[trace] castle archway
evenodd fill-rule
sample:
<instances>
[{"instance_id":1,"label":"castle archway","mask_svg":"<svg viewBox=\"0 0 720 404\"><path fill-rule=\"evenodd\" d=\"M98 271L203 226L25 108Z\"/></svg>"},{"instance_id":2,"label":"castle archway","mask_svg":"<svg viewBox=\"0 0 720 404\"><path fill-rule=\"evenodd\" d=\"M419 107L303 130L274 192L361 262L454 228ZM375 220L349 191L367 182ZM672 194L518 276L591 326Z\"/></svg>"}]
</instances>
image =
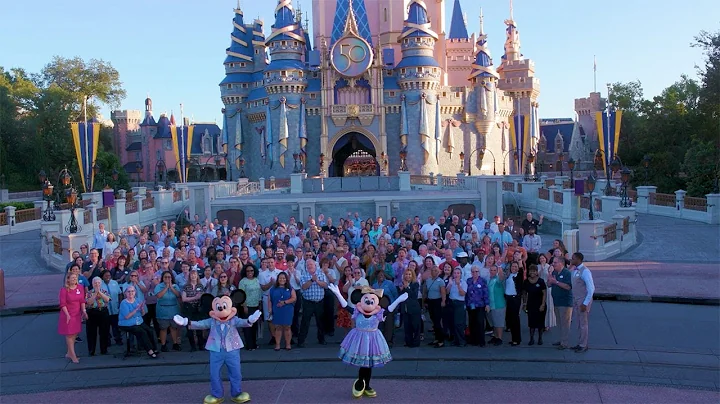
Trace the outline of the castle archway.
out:
<instances>
[{"instance_id":1,"label":"castle archway","mask_svg":"<svg viewBox=\"0 0 720 404\"><path fill-rule=\"evenodd\" d=\"M332 144L332 159L328 168L328 174L332 177L357 176L370 176L379 175L379 167L376 160L377 146L375 143L372 135L368 136L359 132L352 131L347 133L339 135Z\"/></svg>"}]
</instances>

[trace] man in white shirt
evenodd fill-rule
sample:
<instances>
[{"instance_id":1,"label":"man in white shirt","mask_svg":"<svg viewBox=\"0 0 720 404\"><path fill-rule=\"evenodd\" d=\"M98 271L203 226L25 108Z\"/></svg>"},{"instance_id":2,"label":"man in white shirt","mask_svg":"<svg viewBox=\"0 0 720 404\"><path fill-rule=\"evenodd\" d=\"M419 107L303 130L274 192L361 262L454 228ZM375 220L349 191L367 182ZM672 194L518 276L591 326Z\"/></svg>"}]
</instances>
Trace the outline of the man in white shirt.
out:
<instances>
[{"instance_id":1,"label":"man in white shirt","mask_svg":"<svg viewBox=\"0 0 720 404\"><path fill-rule=\"evenodd\" d=\"M533 264L537 262L538 254L541 253L542 244L540 236L536 234L536 229L533 225L528 229L529 233L523 237L523 246L527 251L528 255L527 264Z\"/></svg>"},{"instance_id":2,"label":"man in white shirt","mask_svg":"<svg viewBox=\"0 0 720 404\"><path fill-rule=\"evenodd\" d=\"M494 216L494 220L492 224L491 222L490 229L492 233L496 233L498 231L499 225L502 222L500 217L498 216Z\"/></svg>"},{"instance_id":3,"label":"man in white shirt","mask_svg":"<svg viewBox=\"0 0 720 404\"><path fill-rule=\"evenodd\" d=\"M483 212L478 212L477 216L473 221L473 223L478 231L479 231L485 228L485 223L489 222L484 217L484 216Z\"/></svg>"},{"instance_id":4,"label":"man in white shirt","mask_svg":"<svg viewBox=\"0 0 720 404\"><path fill-rule=\"evenodd\" d=\"M440 263L441 259L435 255L433 254L429 254L428 250L428 246L424 244L420 244L418 256L414 259L420 268L424 265L424 261L426 257L430 256L433 260L436 266Z\"/></svg>"},{"instance_id":5,"label":"man in white shirt","mask_svg":"<svg viewBox=\"0 0 720 404\"><path fill-rule=\"evenodd\" d=\"M574 319L577 323L579 331L579 343L572 348L578 353L586 352L588 350L589 316L590 309L593 301L593 296L595 289L594 283L591 272L583 263L584 258L583 254L579 252L575 252L572 256L571 261L573 305L573 315Z\"/></svg>"},{"instance_id":6,"label":"man in white shirt","mask_svg":"<svg viewBox=\"0 0 720 404\"><path fill-rule=\"evenodd\" d=\"M289 229L289 234L290 236L289 243L293 248L297 248L301 246L302 245L302 241L300 237L298 237L297 232L297 228L293 226L292 225Z\"/></svg>"},{"instance_id":7,"label":"man in white shirt","mask_svg":"<svg viewBox=\"0 0 720 404\"><path fill-rule=\"evenodd\" d=\"M275 268L274 258L266 258L261 261L261 270L258 276L258 281L263 292L262 299L262 311L264 316L264 320L267 321L271 337L270 343L274 345L275 341L273 336L275 328L271 321L268 308L270 303L270 288L274 285L278 275L281 271Z\"/></svg>"},{"instance_id":8,"label":"man in white shirt","mask_svg":"<svg viewBox=\"0 0 720 404\"><path fill-rule=\"evenodd\" d=\"M424 240L428 240L428 234L429 234L431 238L435 229L436 229L440 230L440 226L435 222L435 220L434 216L430 216L428 219L428 223L425 224L421 227L420 232Z\"/></svg>"}]
</instances>

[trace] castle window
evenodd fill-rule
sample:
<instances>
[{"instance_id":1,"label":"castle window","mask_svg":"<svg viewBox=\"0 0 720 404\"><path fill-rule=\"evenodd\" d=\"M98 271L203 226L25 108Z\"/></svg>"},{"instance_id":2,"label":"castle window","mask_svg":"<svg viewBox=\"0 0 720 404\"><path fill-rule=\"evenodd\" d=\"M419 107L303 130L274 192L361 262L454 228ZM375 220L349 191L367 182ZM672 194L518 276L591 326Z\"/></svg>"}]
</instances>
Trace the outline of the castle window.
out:
<instances>
[{"instance_id":1,"label":"castle window","mask_svg":"<svg viewBox=\"0 0 720 404\"><path fill-rule=\"evenodd\" d=\"M406 69L404 68L401 69L401 74L406 74Z\"/></svg>"},{"instance_id":2,"label":"castle window","mask_svg":"<svg viewBox=\"0 0 720 404\"><path fill-rule=\"evenodd\" d=\"M282 77L286 77L287 75L287 71L281 71L281 75Z\"/></svg>"},{"instance_id":3,"label":"castle window","mask_svg":"<svg viewBox=\"0 0 720 404\"><path fill-rule=\"evenodd\" d=\"M390 97L395 97L396 94L395 91L390 91L389 94Z\"/></svg>"},{"instance_id":4,"label":"castle window","mask_svg":"<svg viewBox=\"0 0 720 404\"><path fill-rule=\"evenodd\" d=\"M285 41L281 41L281 46L286 46L287 44L287 42Z\"/></svg>"},{"instance_id":5,"label":"castle window","mask_svg":"<svg viewBox=\"0 0 720 404\"><path fill-rule=\"evenodd\" d=\"M386 70L386 75L388 76L392 76L392 71L390 70Z\"/></svg>"},{"instance_id":6,"label":"castle window","mask_svg":"<svg viewBox=\"0 0 720 404\"><path fill-rule=\"evenodd\" d=\"M255 54L258 55L259 53L259 49L255 49Z\"/></svg>"},{"instance_id":7,"label":"castle window","mask_svg":"<svg viewBox=\"0 0 720 404\"><path fill-rule=\"evenodd\" d=\"M232 89L232 84L228 84L227 87L228 89Z\"/></svg>"},{"instance_id":8,"label":"castle window","mask_svg":"<svg viewBox=\"0 0 720 404\"><path fill-rule=\"evenodd\" d=\"M460 98L461 97L460 92L455 92L455 96L456 98Z\"/></svg>"},{"instance_id":9,"label":"castle window","mask_svg":"<svg viewBox=\"0 0 720 404\"><path fill-rule=\"evenodd\" d=\"M388 20L388 12L387 8L384 8L384 22L387 22Z\"/></svg>"},{"instance_id":10,"label":"castle window","mask_svg":"<svg viewBox=\"0 0 720 404\"><path fill-rule=\"evenodd\" d=\"M316 94L312 93L311 95L310 93L310 99L316 99Z\"/></svg>"},{"instance_id":11,"label":"castle window","mask_svg":"<svg viewBox=\"0 0 720 404\"><path fill-rule=\"evenodd\" d=\"M446 98L447 96L447 92L443 92L442 95L443 98Z\"/></svg>"},{"instance_id":12,"label":"castle window","mask_svg":"<svg viewBox=\"0 0 720 404\"><path fill-rule=\"evenodd\" d=\"M421 67L417 67L416 70L418 73L422 73L423 72L423 68Z\"/></svg>"},{"instance_id":13,"label":"castle window","mask_svg":"<svg viewBox=\"0 0 720 404\"><path fill-rule=\"evenodd\" d=\"M407 45L409 42L409 40L408 39L404 39L403 42L403 43Z\"/></svg>"},{"instance_id":14,"label":"castle window","mask_svg":"<svg viewBox=\"0 0 720 404\"><path fill-rule=\"evenodd\" d=\"M416 37L415 40L416 43L420 43L421 39L418 37Z\"/></svg>"},{"instance_id":15,"label":"castle window","mask_svg":"<svg viewBox=\"0 0 720 404\"><path fill-rule=\"evenodd\" d=\"M313 72L312 77L315 78L319 77L318 73L317 72Z\"/></svg>"},{"instance_id":16,"label":"castle window","mask_svg":"<svg viewBox=\"0 0 720 404\"><path fill-rule=\"evenodd\" d=\"M240 67L245 67L246 65L246 63L245 62L241 62L240 65Z\"/></svg>"},{"instance_id":17,"label":"castle window","mask_svg":"<svg viewBox=\"0 0 720 404\"><path fill-rule=\"evenodd\" d=\"M437 68L433 68L433 73L437 73Z\"/></svg>"},{"instance_id":18,"label":"castle window","mask_svg":"<svg viewBox=\"0 0 720 404\"><path fill-rule=\"evenodd\" d=\"M298 46L298 42L297 41L293 41L293 46L297 47Z\"/></svg>"},{"instance_id":19,"label":"castle window","mask_svg":"<svg viewBox=\"0 0 720 404\"><path fill-rule=\"evenodd\" d=\"M142 160L141 159L141 152L136 152L135 155L135 159L138 161Z\"/></svg>"},{"instance_id":20,"label":"castle window","mask_svg":"<svg viewBox=\"0 0 720 404\"><path fill-rule=\"evenodd\" d=\"M230 63L230 67L233 68L234 67L234 63Z\"/></svg>"},{"instance_id":21,"label":"castle window","mask_svg":"<svg viewBox=\"0 0 720 404\"><path fill-rule=\"evenodd\" d=\"M247 83L243 83L242 86L242 88L248 88L248 84Z\"/></svg>"},{"instance_id":22,"label":"castle window","mask_svg":"<svg viewBox=\"0 0 720 404\"><path fill-rule=\"evenodd\" d=\"M299 73L299 77L301 78L304 77L304 72L300 71Z\"/></svg>"}]
</instances>

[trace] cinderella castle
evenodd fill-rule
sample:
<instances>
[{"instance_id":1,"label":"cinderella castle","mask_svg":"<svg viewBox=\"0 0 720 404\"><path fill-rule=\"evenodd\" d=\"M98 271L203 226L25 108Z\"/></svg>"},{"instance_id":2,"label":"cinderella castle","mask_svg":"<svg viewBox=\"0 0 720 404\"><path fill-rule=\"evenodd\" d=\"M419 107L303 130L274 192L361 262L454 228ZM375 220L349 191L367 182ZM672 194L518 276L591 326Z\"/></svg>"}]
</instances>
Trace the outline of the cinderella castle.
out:
<instances>
[{"instance_id":1,"label":"cinderella castle","mask_svg":"<svg viewBox=\"0 0 720 404\"><path fill-rule=\"evenodd\" d=\"M266 38L262 20L246 21L239 3L233 12L231 40L224 59L225 75L219 86L224 108L222 130L216 125L206 125L202 140L195 136L190 154L208 155L208 151L222 155L223 177L237 178L242 174L251 178L268 177L285 178L302 169L311 176L393 175L401 169L417 175L437 174L452 175L462 171L480 174L522 173L535 168L537 158L562 164L561 152L587 155L597 137L593 115L605 104L598 93L590 93L590 98L575 100L578 119L541 120L538 113L540 88L533 61L521 53L520 33L511 13L505 24L504 54L494 66L480 14L480 32L469 34L460 1L454 0L449 29L445 29L445 0L312 0L312 39L301 10L295 10L292 0L278 0L274 12L275 19ZM126 157L122 163L137 166ZM150 166L155 156L148 154ZM123 117L122 110L113 117Z\"/></svg>"}]
</instances>

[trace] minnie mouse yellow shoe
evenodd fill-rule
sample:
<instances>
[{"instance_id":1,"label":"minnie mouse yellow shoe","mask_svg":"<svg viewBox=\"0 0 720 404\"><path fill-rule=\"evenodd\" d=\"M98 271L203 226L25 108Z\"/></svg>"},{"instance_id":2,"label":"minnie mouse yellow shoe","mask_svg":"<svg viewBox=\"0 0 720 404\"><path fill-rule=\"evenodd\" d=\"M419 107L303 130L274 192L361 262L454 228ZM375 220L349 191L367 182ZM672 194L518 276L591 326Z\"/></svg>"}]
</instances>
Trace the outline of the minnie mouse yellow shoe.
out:
<instances>
[{"instance_id":1,"label":"minnie mouse yellow shoe","mask_svg":"<svg viewBox=\"0 0 720 404\"><path fill-rule=\"evenodd\" d=\"M354 398L358 398L362 397L365 391L365 384L364 380L357 379L353 384L352 390L352 394Z\"/></svg>"},{"instance_id":2,"label":"minnie mouse yellow shoe","mask_svg":"<svg viewBox=\"0 0 720 404\"><path fill-rule=\"evenodd\" d=\"M369 387L364 390L363 394L367 397L373 398L377 396L377 394L375 390Z\"/></svg>"},{"instance_id":3,"label":"minnie mouse yellow shoe","mask_svg":"<svg viewBox=\"0 0 720 404\"><path fill-rule=\"evenodd\" d=\"M219 398L215 397L212 395L208 395L204 398L203 403L204 404L219 404L223 403L224 399L225 398Z\"/></svg>"},{"instance_id":4,"label":"minnie mouse yellow shoe","mask_svg":"<svg viewBox=\"0 0 720 404\"><path fill-rule=\"evenodd\" d=\"M236 396L231 398L232 401L239 404L248 402L251 399L249 393L245 392L242 392L242 393Z\"/></svg>"}]
</instances>

